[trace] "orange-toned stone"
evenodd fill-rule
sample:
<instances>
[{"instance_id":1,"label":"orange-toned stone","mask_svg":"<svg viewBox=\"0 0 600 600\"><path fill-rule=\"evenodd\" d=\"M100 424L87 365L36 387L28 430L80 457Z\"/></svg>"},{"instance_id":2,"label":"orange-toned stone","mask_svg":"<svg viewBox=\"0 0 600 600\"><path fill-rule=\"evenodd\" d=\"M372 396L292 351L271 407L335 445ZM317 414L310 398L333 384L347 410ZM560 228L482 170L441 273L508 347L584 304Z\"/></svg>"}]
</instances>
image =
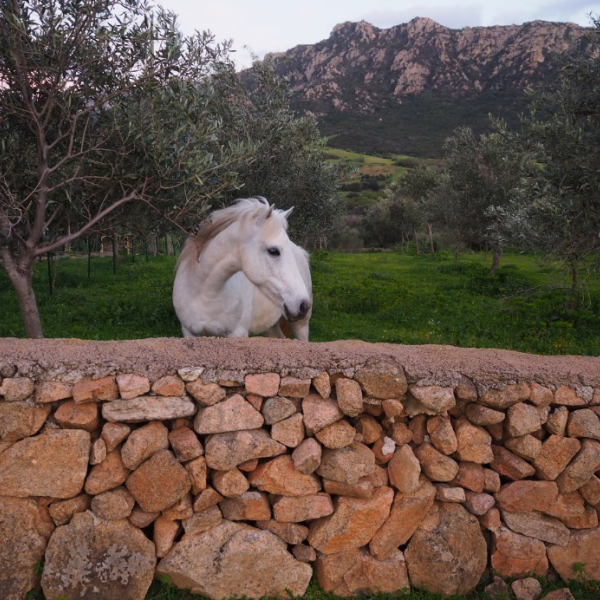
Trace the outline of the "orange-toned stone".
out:
<instances>
[{"instance_id":1,"label":"orange-toned stone","mask_svg":"<svg viewBox=\"0 0 600 600\"><path fill-rule=\"evenodd\" d=\"M303 496L313 494L319 491L321 487L319 480L315 475L308 475L295 469L291 455L283 455L262 464L248 476L250 484L262 491L287 496Z\"/></svg>"},{"instance_id":2,"label":"orange-toned stone","mask_svg":"<svg viewBox=\"0 0 600 600\"><path fill-rule=\"evenodd\" d=\"M554 399L552 404L557 405L573 407L584 406L588 404L585 399L578 396L577 391L570 387L561 384L554 393Z\"/></svg>"},{"instance_id":3,"label":"orange-toned stone","mask_svg":"<svg viewBox=\"0 0 600 600\"><path fill-rule=\"evenodd\" d=\"M533 404L539 407L543 407L548 406L552 402L554 398L554 394L550 389L535 382L530 383L531 392L529 401Z\"/></svg>"},{"instance_id":4,"label":"orange-toned stone","mask_svg":"<svg viewBox=\"0 0 600 600\"><path fill-rule=\"evenodd\" d=\"M390 357L382 356L377 356L369 359L361 369L356 373L355 378L360 384L366 395L373 398L383 399L402 399L408 388L405 374L403 368L397 364L395 360Z\"/></svg>"},{"instance_id":5,"label":"orange-toned stone","mask_svg":"<svg viewBox=\"0 0 600 600\"><path fill-rule=\"evenodd\" d=\"M46 382L42 382L37 385L35 392L35 403L50 403L70 398L71 394L72 386L68 384L58 381L50 381Z\"/></svg>"},{"instance_id":6,"label":"orange-toned stone","mask_svg":"<svg viewBox=\"0 0 600 600\"><path fill-rule=\"evenodd\" d=\"M477 517L482 527L491 531L496 529L501 526L501 519L500 512L497 508L493 507L488 510L487 512Z\"/></svg>"},{"instance_id":7,"label":"orange-toned stone","mask_svg":"<svg viewBox=\"0 0 600 600\"><path fill-rule=\"evenodd\" d=\"M250 520L250 521L263 520L269 520L271 517L271 510L266 492L248 491L237 497L224 499L219 505L225 519L233 521Z\"/></svg>"},{"instance_id":8,"label":"orange-toned stone","mask_svg":"<svg viewBox=\"0 0 600 600\"><path fill-rule=\"evenodd\" d=\"M283 444L289 448L295 448L299 446L305 437L305 428L302 414L296 413L288 418L274 424L271 429L271 437L275 440Z\"/></svg>"},{"instance_id":9,"label":"orange-toned stone","mask_svg":"<svg viewBox=\"0 0 600 600\"><path fill-rule=\"evenodd\" d=\"M548 569L548 560L546 554L546 548L543 542L511 531L503 527L501 527L492 531L491 566L500 576L518 578L530 575L545 576Z\"/></svg>"},{"instance_id":10,"label":"orange-toned stone","mask_svg":"<svg viewBox=\"0 0 600 600\"><path fill-rule=\"evenodd\" d=\"M413 439L413 431L403 423L394 423L390 437L395 441L398 446L401 446L410 443Z\"/></svg>"},{"instance_id":11,"label":"orange-toned stone","mask_svg":"<svg viewBox=\"0 0 600 600\"><path fill-rule=\"evenodd\" d=\"M437 450L446 455L453 454L457 449L457 438L449 418L441 416L434 416L427 421L427 431L430 437L432 443Z\"/></svg>"},{"instance_id":12,"label":"orange-toned stone","mask_svg":"<svg viewBox=\"0 0 600 600\"><path fill-rule=\"evenodd\" d=\"M153 532L153 540L155 547L157 557L161 558L167 555L174 544L175 540L181 529L181 525L179 521L174 521L161 516L154 521Z\"/></svg>"},{"instance_id":13,"label":"orange-toned stone","mask_svg":"<svg viewBox=\"0 0 600 600\"><path fill-rule=\"evenodd\" d=\"M504 410L517 403L523 401L528 400L531 394L530 386L525 382L521 382L517 384L510 384L501 389L489 389L478 401L479 403L494 409Z\"/></svg>"},{"instance_id":14,"label":"orange-toned stone","mask_svg":"<svg viewBox=\"0 0 600 600\"><path fill-rule=\"evenodd\" d=\"M147 512L161 511L171 506L191 490L191 483L188 473L169 450L161 450L142 464L127 478L126 485L132 495L143 510Z\"/></svg>"},{"instance_id":15,"label":"orange-toned stone","mask_svg":"<svg viewBox=\"0 0 600 600\"><path fill-rule=\"evenodd\" d=\"M453 485L460 486L474 492L483 492L485 483L484 473L484 469L481 464L465 461L458 462L458 471L456 476L450 483Z\"/></svg>"},{"instance_id":16,"label":"orange-toned stone","mask_svg":"<svg viewBox=\"0 0 600 600\"><path fill-rule=\"evenodd\" d=\"M190 518L183 521L183 526L187 535L192 535L201 534L215 527L221 523L223 519L221 511L218 506L213 505L203 510L196 512Z\"/></svg>"},{"instance_id":17,"label":"orange-toned stone","mask_svg":"<svg viewBox=\"0 0 600 600\"><path fill-rule=\"evenodd\" d=\"M419 480L421 472L421 466L413 451L409 445L404 445L395 452L392 459L388 465L388 474L391 485L403 493L410 493L415 491L419 486Z\"/></svg>"},{"instance_id":18,"label":"orange-toned stone","mask_svg":"<svg viewBox=\"0 0 600 600\"><path fill-rule=\"evenodd\" d=\"M134 470L146 460L159 451L168 449L169 445L168 438L169 431L162 422L157 421L153 421L133 431L128 437L121 449L121 456L124 464L129 470Z\"/></svg>"},{"instance_id":19,"label":"orange-toned stone","mask_svg":"<svg viewBox=\"0 0 600 600\"><path fill-rule=\"evenodd\" d=\"M193 504L193 508L194 512L201 512L211 507L216 505L224 499L224 497L211 487L207 486L195 499Z\"/></svg>"},{"instance_id":20,"label":"orange-toned stone","mask_svg":"<svg viewBox=\"0 0 600 600\"><path fill-rule=\"evenodd\" d=\"M572 530L589 529L593 529L597 527L599 522L597 509L591 506L586 506L583 514L573 517L565 517L561 519L565 526Z\"/></svg>"},{"instance_id":21,"label":"orange-toned stone","mask_svg":"<svg viewBox=\"0 0 600 600\"><path fill-rule=\"evenodd\" d=\"M269 531L280 537L285 542L289 544L300 544L308 537L308 527L294 523L283 523L273 520L260 520L255 524L261 529Z\"/></svg>"},{"instance_id":22,"label":"orange-toned stone","mask_svg":"<svg viewBox=\"0 0 600 600\"><path fill-rule=\"evenodd\" d=\"M447 482L451 481L456 477L459 468L457 462L436 450L431 444L424 443L415 449L414 453L421 465L423 471L432 481L441 482Z\"/></svg>"},{"instance_id":23,"label":"orange-toned stone","mask_svg":"<svg viewBox=\"0 0 600 600\"><path fill-rule=\"evenodd\" d=\"M393 419L397 417L401 418L406 416L406 412L404 406L400 400L394 399L385 399L382 403L382 407L387 417Z\"/></svg>"},{"instance_id":24,"label":"orange-toned stone","mask_svg":"<svg viewBox=\"0 0 600 600\"><path fill-rule=\"evenodd\" d=\"M555 480L564 470L572 459L579 451L581 447L581 443L576 439L563 437L556 435L552 435L544 442L540 453L533 462L535 468L537 477L546 480Z\"/></svg>"},{"instance_id":25,"label":"orange-toned stone","mask_svg":"<svg viewBox=\"0 0 600 600\"><path fill-rule=\"evenodd\" d=\"M269 397L276 396L278 392L280 383L280 375L276 373L269 373L265 374L252 374L246 375L244 382L247 393L255 394L264 397Z\"/></svg>"},{"instance_id":26,"label":"orange-toned stone","mask_svg":"<svg viewBox=\"0 0 600 600\"><path fill-rule=\"evenodd\" d=\"M353 497L358 498L371 498L374 488L370 482L363 478L357 484L350 484L338 482L326 479L323 480L324 489L327 493L336 495Z\"/></svg>"},{"instance_id":27,"label":"orange-toned stone","mask_svg":"<svg viewBox=\"0 0 600 600\"><path fill-rule=\"evenodd\" d=\"M325 493L320 493L309 496L291 497L283 496L275 500L272 505L273 512L275 520L280 522L287 523L291 522L296 523L320 518L332 514L334 510L330 495Z\"/></svg>"},{"instance_id":28,"label":"orange-toned stone","mask_svg":"<svg viewBox=\"0 0 600 600\"><path fill-rule=\"evenodd\" d=\"M370 543L370 551L372 555L381 560L390 557L397 548L408 541L420 525L433 506L436 493L436 489L426 478L422 477L419 488L410 494L397 493L390 511L389 517L381 527L374 535Z\"/></svg>"},{"instance_id":29,"label":"orange-toned stone","mask_svg":"<svg viewBox=\"0 0 600 600\"><path fill-rule=\"evenodd\" d=\"M329 374L327 372L323 372L319 376L312 379L312 384L315 389L319 394L322 398L328 398L331 394L331 383Z\"/></svg>"},{"instance_id":30,"label":"orange-toned stone","mask_svg":"<svg viewBox=\"0 0 600 600\"><path fill-rule=\"evenodd\" d=\"M118 449L108 453L105 460L101 463L92 467L85 483L85 491L91 495L96 495L115 488L123 484L127 478L130 472L125 466L121 458L121 451Z\"/></svg>"},{"instance_id":31,"label":"orange-toned stone","mask_svg":"<svg viewBox=\"0 0 600 600\"><path fill-rule=\"evenodd\" d=\"M157 511L152 513L148 513L143 511L139 506L135 505L129 517L129 520L131 524L141 529L143 529L147 527L155 521L159 517L161 513Z\"/></svg>"},{"instance_id":32,"label":"orange-toned stone","mask_svg":"<svg viewBox=\"0 0 600 600\"><path fill-rule=\"evenodd\" d=\"M97 380L85 379L75 384L72 389L72 396L75 402L92 402L116 400L119 396L118 387L113 377L105 377Z\"/></svg>"},{"instance_id":33,"label":"orange-toned stone","mask_svg":"<svg viewBox=\"0 0 600 600\"><path fill-rule=\"evenodd\" d=\"M204 450L201 443L195 433L187 427L180 427L168 433L168 440L177 458L181 462L186 462L203 455Z\"/></svg>"},{"instance_id":34,"label":"orange-toned stone","mask_svg":"<svg viewBox=\"0 0 600 600\"><path fill-rule=\"evenodd\" d=\"M290 376L286 376L281 379L278 392L279 395L294 398L302 398L307 396L309 392L311 383L311 379L302 379Z\"/></svg>"},{"instance_id":35,"label":"orange-toned stone","mask_svg":"<svg viewBox=\"0 0 600 600\"><path fill-rule=\"evenodd\" d=\"M193 398L203 406L211 406L225 399L226 393L224 389L215 383L204 384L200 379L186 384L186 390Z\"/></svg>"},{"instance_id":36,"label":"orange-toned stone","mask_svg":"<svg viewBox=\"0 0 600 600\"><path fill-rule=\"evenodd\" d=\"M541 481L518 481L504 485L500 491L496 495L496 499L499 507L514 512L528 512L532 511L547 512L558 497L558 488L555 482Z\"/></svg>"},{"instance_id":37,"label":"orange-toned stone","mask_svg":"<svg viewBox=\"0 0 600 600\"><path fill-rule=\"evenodd\" d=\"M576 490L586 484L600 465L600 442L590 439L584 439L580 451L560 475L556 479L560 492L567 493Z\"/></svg>"},{"instance_id":38,"label":"orange-toned stone","mask_svg":"<svg viewBox=\"0 0 600 600\"><path fill-rule=\"evenodd\" d=\"M152 386L152 391L158 395L170 397L181 396L185 395L185 384L182 379L174 375L167 375L158 379Z\"/></svg>"},{"instance_id":39,"label":"orange-toned stone","mask_svg":"<svg viewBox=\"0 0 600 600\"><path fill-rule=\"evenodd\" d=\"M162 511L162 516L171 520L183 520L191 517L193 513L191 494L188 493L172 505Z\"/></svg>"},{"instance_id":40,"label":"orange-toned stone","mask_svg":"<svg viewBox=\"0 0 600 600\"><path fill-rule=\"evenodd\" d=\"M574 491L569 493L559 493L549 507L545 512L549 515L557 518L563 520L583 515L585 511L584 499L578 491Z\"/></svg>"},{"instance_id":41,"label":"orange-toned stone","mask_svg":"<svg viewBox=\"0 0 600 600\"><path fill-rule=\"evenodd\" d=\"M48 509L50 515L56 526L60 526L69 523L74 514L85 511L90 507L91 499L89 495L84 493L72 498L66 500L53 502Z\"/></svg>"},{"instance_id":42,"label":"orange-toned stone","mask_svg":"<svg viewBox=\"0 0 600 600\"><path fill-rule=\"evenodd\" d=\"M116 449L119 444L130 434L131 428L127 425L123 423L106 423L102 429L101 437L105 441L107 452L111 452Z\"/></svg>"},{"instance_id":43,"label":"orange-toned stone","mask_svg":"<svg viewBox=\"0 0 600 600\"><path fill-rule=\"evenodd\" d=\"M435 505L434 509L411 539L405 553L412 585L443 596L467 594L473 590L481 578L487 564L487 546L477 519L466 511L461 505L452 503L441 503Z\"/></svg>"},{"instance_id":44,"label":"orange-toned stone","mask_svg":"<svg viewBox=\"0 0 600 600\"><path fill-rule=\"evenodd\" d=\"M342 448L348 446L353 443L357 432L348 421L342 419L327 426L315 433L315 437L327 448L334 449Z\"/></svg>"},{"instance_id":45,"label":"orange-toned stone","mask_svg":"<svg viewBox=\"0 0 600 600\"><path fill-rule=\"evenodd\" d=\"M237 467L240 471L247 472L251 472L255 470L258 466L259 462L258 459L252 459L241 464Z\"/></svg>"},{"instance_id":46,"label":"orange-toned stone","mask_svg":"<svg viewBox=\"0 0 600 600\"><path fill-rule=\"evenodd\" d=\"M455 388L455 395L462 400L469 401L476 401L478 396L477 389L474 383L469 379L461 375L459 382Z\"/></svg>"},{"instance_id":47,"label":"orange-toned stone","mask_svg":"<svg viewBox=\"0 0 600 600\"><path fill-rule=\"evenodd\" d=\"M372 415L361 415L356 421L354 425L357 431L362 437L362 442L366 444L371 444L380 438L383 430L378 421Z\"/></svg>"},{"instance_id":48,"label":"orange-toned stone","mask_svg":"<svg viewBox=\"0 0 600 600\"><path fill-rule=\"evenodd\" d=\"M426 423L427 419L426 415L422 414L416 416L409 421L408 426L409 429L412 433L412 441L416 446L421 445L424 441L426 433Z\"/></svg>"},{"instance_id":49,"label":"orange-toned stone","mask_svg":"<svg viewBox=\"0 0 600 600\"><path fill-rule=\"evenodd\" d=\"M73 401L67 401L58 408L54 415L55 419L63 429L80 429L91 432L98 428L100 423L98 407L96 403L84 403L78 404Z\"/></svg>"},{"instance_id":50,"label":"orange-toned stone","mask_svg":"<svg viewBox=\"0 0 600 600\"><path fill-rule=\"evenodd\" d=\"M363 412L363 401L361 387L357 382L351 379L341 378L335 382L336 393L338 405L344 414L353 417L357 416Z\"/></svg>"},{"instance_id":51,"label":"orange-toned stone","mask_svg":"<svg viewBox=\"0 0 600 600\"><path fill-rule=\"evenodd\" d=\"M212 483L216 490L225 497L229 498L239 496L246 492L249 489L250 485L247 479L239 469L235 468L227 471L217 471L213 472Z\"/></svg>"},{"instance_id":52,"label":"orange-toned stone","mask_svg":"<svg viewBox=\"0 0 600 600\"><path fill-rule=\"evenodd\" d=\"M323 477L340 482L352 484L357 483L362 477L367 476L374 470L375 464L375 456L369 447L356 442L351 445L341 449L333 450L326 449L323 454L317 473Z\"/></svg>"},{"instance_id":53,"label":"orange-toned stone","mask_svg":"<svg viewBox=\"0 0 600 600\"><path fill-rule=\"evenodd\" d=\"M534 467L524 460L512 453L508 450L500 446L493 445L492 448L494 459L491 463L490 468L502 475L514 480L518 480L532 476L535 472Z\"/></svg>"},{"instance_id":54,"label":"orange-toned stone","mask_svg":"<svg viewBox=\"0 0 600 600\"><path fill-rule=\"evenodd\" d=\"M472 424L466 419L461 419L456 422L456 428L457 448L456 455L460 460L484 464L491 463L494 457L491 447L491 436L482 428Z\"/></svg>"},{"instance_id":55,"label":"orange-toned stone","mask_svg":"<svg viewBox=\"0 0 600 600\"><path fill-rule=\"evenodd\" d=\"M15 378L6 378L1 382L0 389L0 396L4 396L4 400L7 402L19 402L25 400L34 393L34 381L27 377L17 377Z\"/></svg>"},{"instance_id":56,"label":"orange-toned stone","mask_svg":"<svg viewBox=\"0 0 600 600\"><path fill-rule=\"evenodd\" d=\"M380 561L373 557L364 549L352 549L347 551L331 555L319 555L315 563L315 573L320 587L336 596L346 597L353 596L360 596L364 594L386 593L391 594L410 587L406 567L406 563L402 552L396 551L393 556L384 561Z\"/></svg>"},{"instance_id":57,"label":"orange-toned stone","mask_svg":"<svg viewBox=\"0 0 600 600\"><path fill-rule=\"evenodd\" d=\"M600 528L588 530L572 531L569 543L565 546L549 546L548 555L553 566L565 582L575 579L594 580L600 580ZM576 570L576 565L584 565L584 569Z\"/></svg>"},{"instance_id":58,"label":"orange-toned stone","mask_svg":"<svg viewBox=\"0 0 600 600\"><path fill-rule=\"evenodd\" d=\"M329 398L325 399L315 394L311 394L302 401L302 410L304 417L304 424L309 434L313 434L327 426L339 420L344 416L336 401Z\"/></svg>"},{"instance_id":59,"label":"orange-toned stone","mask_svg":"<svg viewBox=\"0 0 600 600\"><path fill-rule=\"evenodd\" d=\"M377 489L369 499L339 497L333 514L313 522L309 529L308 542L316 549L324 554L330 554L363 546L369 542L375 533L388 517L394 494L392 488L383 487Z\"/></svg>"},{"instance_id":60,"label":"orange-toned stone","mask_svg":"<svg viewBox=\"0 0 600 600\"><path fill-rule=\"evenodd\" d=\"M120 396L123 399L130 399L147 394L150 390L150 383L148 378L132 374L119 374L116 378Z\"/></svg>"},{"instance_id":61,"label":"orange-toned stone","mask_svg":"<svg viewBox=\"0 0 600 600\"><path fill-rule=\"evenodd\" d=\"M390 461L391 461L394 456L396 449L396 444L394 440L386 436L382 436L379 440L376 441L371 448L375 456L376 462L380 465L384 465Z\"/></svg>"}]
</instances>

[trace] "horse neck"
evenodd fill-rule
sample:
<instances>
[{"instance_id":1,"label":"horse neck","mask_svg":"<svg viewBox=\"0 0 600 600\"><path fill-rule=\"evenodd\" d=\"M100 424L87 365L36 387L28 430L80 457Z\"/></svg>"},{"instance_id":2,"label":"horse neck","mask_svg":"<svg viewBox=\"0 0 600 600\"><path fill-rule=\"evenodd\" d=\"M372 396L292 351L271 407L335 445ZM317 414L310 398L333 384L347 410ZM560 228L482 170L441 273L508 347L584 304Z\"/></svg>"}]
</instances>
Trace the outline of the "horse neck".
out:
<instances>
[{"instance_id":1,"label":"horse neck","mask_svg":"<svg viewBox=\"0 0 600 600\"><path fill-rule=\"evenodd\" d=\"M205 290L210 289L218 292L233 275L242 270L242 266L240 242L240 227L238 223L234 223L219 234L207 244L195 265L194 281Z\"/></svg>"}]
</instances>

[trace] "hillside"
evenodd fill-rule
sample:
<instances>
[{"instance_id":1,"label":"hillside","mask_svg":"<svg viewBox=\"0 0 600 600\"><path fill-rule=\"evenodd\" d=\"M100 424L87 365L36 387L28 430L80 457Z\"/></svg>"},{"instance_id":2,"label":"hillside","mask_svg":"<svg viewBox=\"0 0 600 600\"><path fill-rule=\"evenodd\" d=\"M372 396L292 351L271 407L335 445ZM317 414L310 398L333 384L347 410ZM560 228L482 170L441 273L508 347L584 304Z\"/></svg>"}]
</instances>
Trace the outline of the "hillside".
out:
<instances>
[{"instance_id":1,"label":"hillside","mask_svg":"<svg viewBox=\"0 0 600 600\"><path fill-rule=\"evenodd\" d=\"M401 153L439 157L444 138L458 125L468 125L483 131L489 124L488 113L516 123L518 113L525 108L525 90L556 79L558 70L552 57L581 42L586 29L574 24L537 21L520 25L450 29L426 18L416 18L409 22L387 29L380 29L364 21L337 25L328 39L313 45L298 46L286 52L270 55L278 73L289 78L295 109L313 112L319 119L323 133L332 137L331 143L338 147L369 153Z\"/></svg>"}]
</instances>

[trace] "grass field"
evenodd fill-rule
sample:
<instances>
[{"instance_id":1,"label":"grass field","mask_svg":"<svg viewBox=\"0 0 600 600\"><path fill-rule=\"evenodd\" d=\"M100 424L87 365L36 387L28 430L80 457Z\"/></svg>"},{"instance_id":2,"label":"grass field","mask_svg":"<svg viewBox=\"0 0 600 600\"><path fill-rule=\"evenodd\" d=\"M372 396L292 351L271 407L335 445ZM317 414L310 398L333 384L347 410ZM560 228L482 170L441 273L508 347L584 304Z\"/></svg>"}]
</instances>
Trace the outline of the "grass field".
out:
<instances>
[{"instance_id":1,"label":"grass field","mask_svg":"<svg viewBox=\"0 0 600 600\"><path fill-rule=\"evenodd\" d=\"M463 255L457 265L447 256L418 257L394 253L358 254L324 253L313 255L314 312L311 324L311 341L357 339L408 344L449 344L464 347L496 347L545 354L577 354L600 355L600 282L596 280L586 288L581 308L575 311L564 310L565 290L550 290L547 286L563 286L561 273L555 266L544 264L537 257L507 254L496 277L487 273L491 257L480 254ZM86 339L127 339L163 336L180 336L180 328L171 304L174 257L158 256L147 263L139 256L135 263L123 256L117 274L113 276L111 258L93 258L91 279L87 279L87 264L85 259L55 260L56 286L53 295L49 295L45 261L36 265L35 287L46 337L76 337ZM22 337L24 333L16 297L2 272L0 278L0 337Z\"/></svg>"}]
</instances>

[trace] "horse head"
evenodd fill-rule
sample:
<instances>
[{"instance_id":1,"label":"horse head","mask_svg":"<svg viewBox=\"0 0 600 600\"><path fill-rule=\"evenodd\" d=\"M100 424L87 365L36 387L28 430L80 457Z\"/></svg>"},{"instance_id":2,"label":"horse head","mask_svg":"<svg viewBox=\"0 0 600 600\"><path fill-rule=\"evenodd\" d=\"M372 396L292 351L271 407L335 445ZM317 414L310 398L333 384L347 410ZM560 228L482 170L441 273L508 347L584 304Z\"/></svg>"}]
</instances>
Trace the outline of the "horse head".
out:
<instances>
[{"instance_id":1,"label":"horse head","mask_svg":"<svg viewBox=\"0 0 600 600\"><path fill-rule=\"evenodd\" d=\"M285 318L290 322L296 322L306 317L311 307L311 295L298 267L298 252L302 252L291 241L287 233L288 224L287 220L293 209L285 211L276 209L261 197L260 202L262 207L254 213L253 218L247 220L241 231L241 255L242 269L247 278L272 302L280 307Z\"/></svg>"}]
</instances>

